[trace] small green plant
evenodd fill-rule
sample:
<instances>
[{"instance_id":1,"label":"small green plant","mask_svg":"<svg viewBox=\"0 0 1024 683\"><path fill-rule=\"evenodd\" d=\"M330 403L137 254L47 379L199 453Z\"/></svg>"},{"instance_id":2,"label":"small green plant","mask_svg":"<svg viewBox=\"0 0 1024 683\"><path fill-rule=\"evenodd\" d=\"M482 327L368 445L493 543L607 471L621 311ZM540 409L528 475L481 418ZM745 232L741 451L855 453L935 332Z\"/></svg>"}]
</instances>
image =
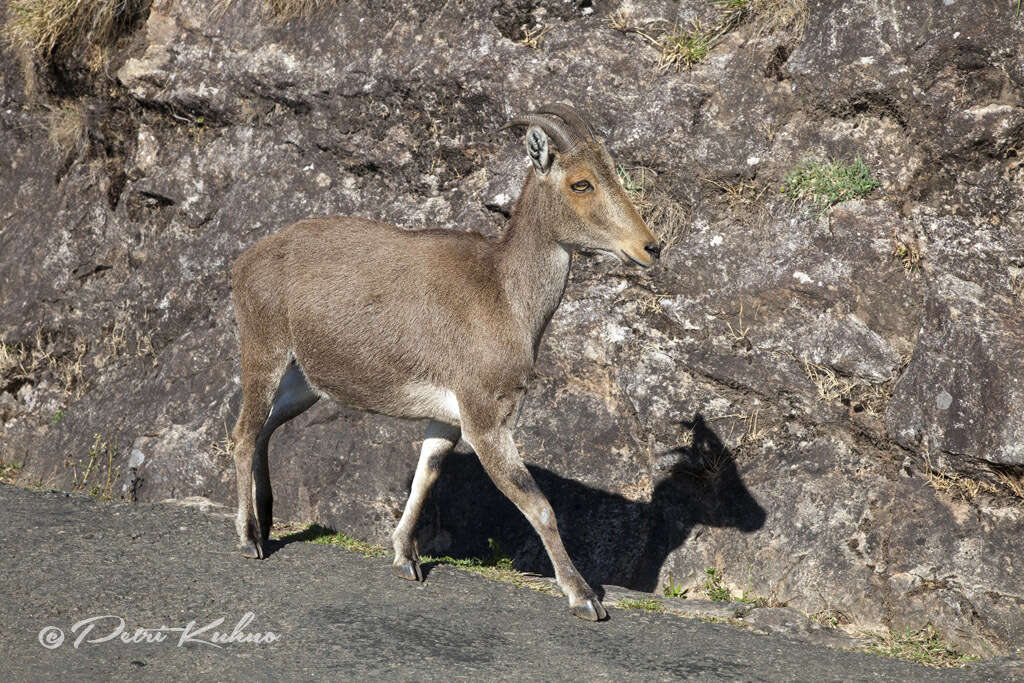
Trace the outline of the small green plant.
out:
<instances>
[{"instance_id":1,"label":"small green plant","mask_svg":"<svg viewBox=\"0 0 1024 683\"><path fill-rule=\"evenodd\" d=\"M706 579L704 585L704 589L705 593L710 600L717 602L728 602L732 601L731 591L723 585L723 578L720 571L714 568L705 568Z\"/></svg>"},{"instance_id":2,"label":"small green plant","mask_svg":"<svg viewBox=\"0 0 1024 683\"><path fill-rule=\"evenodd\" d=\"M964 667L968 662L979 661L979 656L966 655L958 651L955 645L943 641L930 624L919 630L892 631L888 634L868 633L866 634L876 641L866 651L886 656L905 660L932 667Z\"/></svg>"},{"instance_id":3,"label":"small green plant","mask_svg":"<svg viewBox=\"0 0 1024 683\"><path fill-rule=\"evenodd\" d=\"M64 414L64 410L58 410L53 416L50 421L50 425L56 425L63 418Z\"/></svg>"},{"instance_id":4,"label":"small green plant","mask_svg":"<svg viewBox=\"0 0 1024 683\"><path fill-rule=\"evenodd\" d=\"M819 217L824 215L834 205L844 201L866 197L881 184L872 178L869 170L859 157L853 162L849 164L837 161L825 162L810 160L803 162L785 178L782 193L788 197L793 205L808 204L815 208Z\"/></svg>"},{"instance_id":5,"label":"small green plant","mask_svg":"<svg viewBox=\"0 0 1024 683\"><path fill-rule=\"evenodd\" d=\"M637 609L661 613L665 611L665 605L658 600L651 598L637 600L635 599L622 599L617 602L615 606L621 609Z\"/></svg>"},{"instance_id":6,"label":"small green plant","mask_svg":"<svg viewBox=\"0 0 1024 683\"><path fill-rule=\"evenodd\" d=\"M685 598L689 590L680 585L675 584L674 580L670 577L669 580L664 587L664 595L668 597L679 598Z\"/></svg>"},{"instance_id":7,"label":"small green plant","mask_svg":"<svg viewBox=\"0 0 1024 683\"><path fill-rule=\"evenodd\" d=\"M900 262L907 274L921 269L922 254L915 241L906 239L901 235L898 228L894 226L893 230L891 256Z\"/></svg>"}]
</instances>

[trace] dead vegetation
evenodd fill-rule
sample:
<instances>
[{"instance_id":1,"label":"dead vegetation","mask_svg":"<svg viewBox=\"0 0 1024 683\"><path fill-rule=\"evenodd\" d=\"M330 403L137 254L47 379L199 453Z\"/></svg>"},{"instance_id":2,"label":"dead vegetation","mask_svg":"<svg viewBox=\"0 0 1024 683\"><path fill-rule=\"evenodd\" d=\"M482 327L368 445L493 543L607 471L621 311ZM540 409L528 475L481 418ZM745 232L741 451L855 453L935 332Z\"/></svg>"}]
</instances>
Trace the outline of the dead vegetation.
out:
<instances>
[{"instance_id":1,"label":"dead vegetation","mask_svg":"<svg viewBox=\"0 0 1024 683\"><path fill-rule=\"evenodd\" d=\"M729 442L738 453L745 447L751 447L757 445L780 427L779 423L766 423L762 416L760 407L755 407L750 413L734 413L711 418L715 421L730 420L729 430L725 437L725 441ZM731 462L733 458L725 454L726 461L714 463L713 473L717 476L725 462ZM742 432L738 432L736 428L742 425Z\"/></svg>"},{"instance_id":2,"label":"dead vegetation","mask_svg":"<svg viewBox=\"0 0 1024 683\"><path fill-rule=\"evenodd\" d=\"M16 48L21 48L44 63L67 56L76 51L88 49L92 53L86 62L96 66L102 59L104 50L126 33L148 8L151 0L13 0L8 4L7 17L3 30L5 42Z\"/></svg>"},{"instance_id":3,"label":"dead vegetation","mask_svg":"<svg viewBox=\"0 0 1024 683\"><path fill-rule=\"evenodd\" d=\"M211 446L211 450L216 458L231 462L234 444L229 427L225 419L224 426L224 433L223 437L213 442Z\"/></svg>"},{"instance_id":4,"label":"dead vegetation","mask_svg":"<svg viewBox=\"0 0 1024 683\"><path fill-rule=\"evenodd\" d=\"M686 26L657 22L641 23L627 9L620 9L609 17L609 27L624 34L635 34L647 41L659 53L658 71L687 70L703 62L719 43L742 24L749 21L753 22L755 35L787 33L794 42L802 36L808 15L806 0L715 0L710 3L715 9L713 17L705 22L695 18Z\"/></svg>"},{"instance_id":5,"label":"dead vegetation","mask_svg":"<svg viewBox=\"0 0 1024 683\"><path fill-rule=\"evenodd\" d=\"M796 42L803 36L808 15L807 0L750 0L748 4L755 23L757 35L785 34Z\"/></svg>"},{"instance_id":6,"label":"dead vegetation","mask_svg":"<svg viewBox=\"0 0 1024 683\"><path fill-rule=\"evenodd\" d=\"M56 380L65 399L75 398L84 392L85 384L83 373L83 362L88 346L84 339L75 339L69 349L57 352L55 336L39 328L32 343L10 343L0 340L0 390L14 393L23 385L37 383L43 374L48 373Z\"/></svg>"},{"instance_id":7,"label":"dead vegetation","mask_svg":"<svg viewBox=\"0 0 1024 683\"><path fill-rule=\"evenodd\" d=\"M521 44L532 49L539 49L543 37L550 29L550 27L537 26L531 29L524 29L522 38L517 41Z\"/></svg>"},{"instance_id":8,"label":"dead vegetation","mask_svg":"<svg viewBox=\"0 0 1024 683\"><path fill-rule=\"evenodd\" d=\"M311 17L327 9L341 5L341 0L260 0L259 5L264 15L276 23L285 23L292 20ZM235 4L236 0L221 0L215 7L215 12L222 14Z\"/></svg>"},{"instance_id":9,"label":"dead vegetation","mask_svg":"<svg viewBox=\"0 0 1024 683\"><path fill-rule=\"evenodd\" d=\"M760 185L752 180L742 180L734 182L724 182L708 177L701 177L699 180L711 186L716 193L720 202L728 212L731 218L736 219L759 218L766 219L771 217L771 212L765 198L768 189L767 185Z\"/></svg>"},{"instance_id":10,"label":"dead vegetation","mask_svg":"<svg viewBox=\"0 0 1024 683\"><path fill-rule=\"evenodd\" d=\"M910 273L919 271L921 267L922 255L920 249L915 240L903 237L899 232L898 228L894 227L892 240L893 244L891 251L891 256L895 259L900 262L905 272Z\"/></svg>"},{"instance_id":11,"label":"dead vegetation","mask_svg":"<svg viewBox=\"0 0 1024 683\"><path fill-rule=\"evenodd\" d=\"M817 389L819 399L827 403L838 402L848 407L851 412L864 412L872 416L880 416L886 408L891 392L890 383L875 384L839 374L829 367L803 360L805 374Z\"/></svg>"},{"instance_id":12,"label":"dead vegetation","mask_svg":"<svg viewBox=\"0 0 1024 683\"><path fill-rule=\"evenodd\" d=\"M930 486L938 491L965 502L972 502L984 494L1002 498L1008 497L1024 505L1024 473L1021 469L1007 466L989 466L985 472L979 471L976 476L970 476L947 469L933 463L927 449L924 454L925 475Z\"/></svg>"},{"instance_id":13,"label":"dead vegetation","mask_svg":"<svg viewBox=\"0 0 1024 683\"><path fill-rule=\"evenodd\" d=\"M85 109L81 102L75 101L68 101L57 106L49 107L49 112L47 116L47 129L49 142L58 153L65 154L76 152L80 149L86 140L87 130Z\"/></svg>"}]
</instances>

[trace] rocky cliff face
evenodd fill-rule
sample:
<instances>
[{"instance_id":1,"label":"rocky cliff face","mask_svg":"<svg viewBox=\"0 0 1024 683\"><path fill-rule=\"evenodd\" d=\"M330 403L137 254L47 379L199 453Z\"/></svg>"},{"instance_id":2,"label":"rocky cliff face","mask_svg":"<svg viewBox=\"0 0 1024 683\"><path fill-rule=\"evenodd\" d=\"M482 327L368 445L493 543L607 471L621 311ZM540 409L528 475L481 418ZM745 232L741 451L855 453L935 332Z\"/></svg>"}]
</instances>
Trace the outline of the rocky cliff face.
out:
<instances>
[{"instance_id":1,"label":"rocky cliff face","mask_svg":"<svg viewBox=\"0 0 1024 683\"><path fill-rule=\"evenodd\" d=\"M200 495L233 504L233 467L225 442L239 405L237 346L227 284L228 268L245 246L293 221L311 215L358 213L412 228L438 225L499 235L526 168L519 138L495 130L508 119L544 101L566 100L590 112L654 228L670 243L657 270L639 274L597 254L577 257L566 296L543 343L518 430L522 452L554 506L570 552L587 579L655 591L667 581L696 586L713 566L732 588L861 625L918 628L931 621L948 639L976 652L1012 652L1024 642L1024 161L1024 23L1010 1L899 3L874 0L754 1L692 70L676 70L652 42L695 19L712 26L724 10L705 2L604 3L521 0L501 2L345 2L285 23L253 13L248 4L157 0L98 68L76 53L37 71L34 97L13 53L0 53L0 293L2 460L7 477L137 500ZM270 452L278 516L321 523L384 543L404 505L422 426L354 412L323 402L278 432ZM464 448L448 461L422 525L422 550L479 554L494 537L522 569L550 571L538 541ZM807 158L851 160L860 157L881 187L822 213L780 195L786 176Z\"/></svg>"}]
</instances>

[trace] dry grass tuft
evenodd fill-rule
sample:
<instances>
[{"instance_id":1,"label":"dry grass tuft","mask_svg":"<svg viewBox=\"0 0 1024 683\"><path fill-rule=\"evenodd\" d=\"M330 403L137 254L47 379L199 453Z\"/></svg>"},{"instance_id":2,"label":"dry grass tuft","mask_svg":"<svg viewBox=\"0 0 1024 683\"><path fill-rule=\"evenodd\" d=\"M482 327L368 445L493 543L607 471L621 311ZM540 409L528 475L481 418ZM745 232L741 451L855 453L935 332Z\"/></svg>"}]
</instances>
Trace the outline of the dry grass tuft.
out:
<instances>
[{"instance_id":1,"label":"dry grass tuft","mask_svg":"<svg viewBox=\"0 0 1024 683\"><path fill-rule=\"evenodd\" d=\"M259 4L265 16L277 23L285 23L292 20L311 17L327 9L341 4L340 0L260 0ZM217 13L225 13L237 0L220 0L215 9Z\"/></svg>"},{"instance_id":2,"label":"dry grass tuft","mask_svg":"<svg viewBox=\"0 0 1024 683\"><path fill-rule=\"evenodd\" d=\"M113 43L127 31L149 5L149 0L14 0L8 5L7 20L3 28L5 41L13 46L26 48L35 56L44 61L69 54L75 50L87 46L102 48Z\"/></svg>"},{"instance_id":3,"label":"dry grass tuft","mask_svg":"<svg viewBox=\"0 0 1024 683\"><path fill-rule=\"evenodd\" d=\"M758 35L782 33L787 33L795 40L799 40L804 32L808 15L807 0L750 0L749 4L751 12L754 16Z\"/></svg>"},{"instance_id":4,"label":"dry grass tuft","mask_svg":"<svg viewBox=\"0 0 1024 683\"><path fill-rule=\"evenodd\" d=\"M700 180L712 186L718 194L728 211L731 217L739 219L749 217L769 217L771 213L764 197L768 190L768 186L759 186L754 180L744 180L732 183L725 183L709 177L701 177Z\"/></svg>"},{"instance_id":5,"label":"dry grass tuft","mask_svg":"<svg viewBox=\"0 0 1024 683\"><path fill-rule=\"evenodd\" d=\"M925 457L925 474L929 485L936 490L967 502L974 501L981 493L1003 498L1008 497L1024 504L1024 473L1018 469L1007 467L992 467L991 472L987 473L988 479L969 476L934 466L927 451Z\"/></svg>"},{"instance_id":6,"label":"dry grass tuft","mask_svg":"<svg viewBox=\"0 0 1024 683\"><path fill-rule=\"evenodd\" d=\"M10 345L0 338L0 380L16 379L25 372L25 362L29 358L23 346L19 345Z\"/></svg>"},{"instance_id":7,"label":"dry grass tuft","mask_svg":"<svg viewBox=\"0 0 1024 683\"><path fill-rule=\"evenodd\" d=\"M75 340L71 351L55 355L51 338L40 329L37 332L33 343L19 343L9 344L0 339L0 388L38 383L41 374L48 371L57 382L66 398L76 397L84 393L85 385L83 370L83 361L87 348L85 341L81 339Z\"/></svg>"},{"instance_id":8,"label":"dry grass tuft","mask_svg":"<svg viewBox=\"0 0 1024 683\"><path fill-rule=\"evenodd\" d=\"M805 373L817 389L819 398L826 403L839 402L849 407L851 411L863 411L872 416L878 416L883 414L892 390L889 384L875 384L839 375L833 369L823 365L803 361Z\"/></svg>"},{"instance_id":9,"label":"dry grass tuft","mask_svg":"<svg viewBox=\"0 0 1024 683\"><path fill-rule=\"evenodd\" d=\"M215 457L222 460L231 461L233 454L234 442L226 421L224 422L224 436L211 444L211 449Z\"/></svg>"},{"instance_id":10,"label":"dry grass tuft","mask_svg":"<svg viewBox=\"0 0 1024 683\"><path fill-rule=\"evenodd\" d=\"M82 145L86 139L87 131L86 123L87 119L84 107L80 102L66 102L58 106L50 108L47 118L47 127L49 141L56 151L62 154L77 151Z\"/></svg>"},{"instance_id":11,"label":"dry grass tuft","mask_svg":"<svg viewBox=\"0 0 1024 683\"><path fill-rule=\"evenodd\" d=\"M20 464L11 462L11 463L0 461L0 483L13 484L18 481L22 467Z\"/></svg>"}]
</instances>

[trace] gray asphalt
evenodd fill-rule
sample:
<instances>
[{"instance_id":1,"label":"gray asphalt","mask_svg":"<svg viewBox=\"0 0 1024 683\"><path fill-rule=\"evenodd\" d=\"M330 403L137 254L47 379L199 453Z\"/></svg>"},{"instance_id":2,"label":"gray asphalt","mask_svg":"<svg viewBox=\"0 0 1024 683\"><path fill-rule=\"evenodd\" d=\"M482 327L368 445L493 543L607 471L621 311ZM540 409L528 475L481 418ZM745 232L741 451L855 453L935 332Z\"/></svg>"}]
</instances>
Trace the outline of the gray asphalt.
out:
<instances>
[{"instance_id":1,"label":"gray asphalt","mask_svg":"<svg viewBox=\"0 0 1024 683\"><path fill-rule=\"evenodd\" d=\"M312 679L421 680L657 680L834 681L867 680L990 680L1003 677L986 664L956 671L939 671L872 655L827 649L776 636L760 636L735 627L631 610L609 609L610 621L593 625L570 617L563 599L491 581L447 567L435 567L422 585L391 578L388 559L363 557L342 549L298 542L285 544L264 561L245 560L235 550L231 520L172 505L134 505L99 502L87 497L0 485L0 680L308 680ZM116 634L121 618L129 635L139 628L183 628L195 622L183 645L181 631L166 631L164 642L87 642ZM273 633L277 638L269 643L235 642L218 647L195 640L211 640L211 631L230 634L245 612L255 615L240 631L248 635ZM53 650L42 646L39 633L46 627L50 645L64 638ZM89 633L75 622L100 616ZM195 632L221 617L222 625Z\"/></svg>"}]
</instances>

